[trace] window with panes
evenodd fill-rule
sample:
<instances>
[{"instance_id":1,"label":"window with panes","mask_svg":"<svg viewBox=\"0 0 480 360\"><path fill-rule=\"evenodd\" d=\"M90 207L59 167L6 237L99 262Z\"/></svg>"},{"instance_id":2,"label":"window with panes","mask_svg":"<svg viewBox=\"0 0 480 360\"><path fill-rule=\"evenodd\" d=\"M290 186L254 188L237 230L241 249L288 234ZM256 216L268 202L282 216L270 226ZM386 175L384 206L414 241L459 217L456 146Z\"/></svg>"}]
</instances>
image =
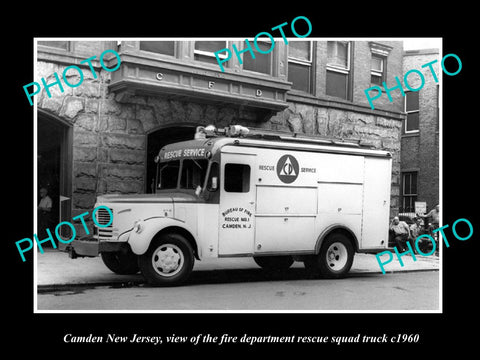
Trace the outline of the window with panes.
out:
<instances>
[{"instance_id":1,"label":"window with panes","mask_svg":"<svg viewBox=\"0 0 480 360\"><path fill-rule=\"evenodd\" d=\"M404 128L404 133L414 133L419 131L419 92L415 92L409 91L411 92L405 92L405 99L404 97L405 105L405 111L407 115Z\"/></svg>"},{"instance_id":2,"label":"window with panes","mask_svg":"<svg viewBox=\"0 0 480 360\"><path fill-rule=\"evenodd\" d=\"M288 81L292 82L292 88L309 93L313 93L313 75L314 71L313 66L313 42L309 41L295 41L291 40L288 45Z\"/></svg>"},{"instance_id":3,"label":"window with panes","mask_svg":"<svg viewBox=\"0 0 480 360\"><path fill-rule=\"evenodd\" d=\"M417 172L406 172L402 174L402 212L415 212L415 202L417 199Z\"/></svg>"},{"instance_id":4,"label":"window with panes","mask_svg":"<svg viewBox=\"0 0 480 360\"><path fill-rule=\"evenodd\" d=\"M326 82L326 94L332 96L344 99L349 99L350 89L350 58L351 44L347 41L328 41L327 46Z\"/></svg>"}]
</instances>

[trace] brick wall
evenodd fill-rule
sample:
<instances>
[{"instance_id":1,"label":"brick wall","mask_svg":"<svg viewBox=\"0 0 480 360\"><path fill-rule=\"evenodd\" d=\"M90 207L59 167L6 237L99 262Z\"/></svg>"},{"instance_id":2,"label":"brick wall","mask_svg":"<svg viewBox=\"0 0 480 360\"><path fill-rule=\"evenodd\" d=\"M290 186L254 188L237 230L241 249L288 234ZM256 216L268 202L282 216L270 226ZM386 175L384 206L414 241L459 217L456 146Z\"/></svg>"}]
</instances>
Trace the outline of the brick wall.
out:
<instances>
[{"instance_id":1,"label":"brick wall","mask_svg":"<svg viewBox=\"0 0 480 360\"><path fill-rule=\"evenodd\" d=\"M439 144L438 103L438 85L435 81L429 70L422 69L421 65L428 63L436 59L440 61L432 65L438 77L441 77L440 60L438 50L420 50L405 52L404 60L404 72L414 69L418 69L424 74L425 82L423 87L419 92L419 132L413 135L407 134L402 136L401 146L402 150L402 156L401 161L402 167L402 171L414 170L418 170L418 192L417 201L427 201L428 210L432 209L439 201ZM412 75L409 79L409 83L411 87L416 88L420 86L421 79L417 76Z\"/></svg>"},{"instance_id":2,"label":"brick wall","mask_svg":"<svg viewBox=\"0 0 480 360\"><path fill-rule=\"evenodd\" d=\"M363 91L371 87L370 61L372 52L368 41L362 41L360 42L355 42L354 55L355 63L358 64L354 73L354 102L370 106ZM388 88L396 87L395 75L401 79L403 78L402 60L403 42L399 41L379 41L384 45L390 46L392 48L387 58L386 69L386 77L385 81ZM391 90L392 101L390 102L384 89L381 97L373 101L375 109L379 109L393 111L403 111L403 104L402 95L399 90ZM362 65L364 69L360 70Z\"/></svg>"}]
</instances>

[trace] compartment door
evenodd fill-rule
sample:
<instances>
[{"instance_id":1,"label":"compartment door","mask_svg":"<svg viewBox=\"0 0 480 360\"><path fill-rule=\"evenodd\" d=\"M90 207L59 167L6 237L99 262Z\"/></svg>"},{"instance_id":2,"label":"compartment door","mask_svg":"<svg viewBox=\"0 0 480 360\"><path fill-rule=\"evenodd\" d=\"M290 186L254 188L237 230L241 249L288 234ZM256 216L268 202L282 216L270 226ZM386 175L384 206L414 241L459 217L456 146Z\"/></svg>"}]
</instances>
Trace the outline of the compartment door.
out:
<instances>
[{"instance_id":1,"label":"compartment door","mask_svg":"<svg viewBox=\"0 0 480 360\"><path fill-rule=\"evenodd\" d=\"M220 188L219 235L219 256L226 255L250 255L253 253L254 240L254 228L255 188L253 180L256 167L256 155L246 154L221 153Z\"/></svg>"},{"instance_id":2,"label":"compartment door","mask_svg":"<svg viewBox=\"0 0 480 360\"><path fill-rule=\"evenodd\" d=\"M314 249L316 239L314 235L315 222L317 214L317 187L311 186L257 186L257 205L255 217L256 228L255 233L255 253L278 253L287 252L310 251Z\"/></svg>"},{"instance_id":3,"label":"compartment door","mask_svg":"<svg viewBox=\"0 0 480 360\"><path fill-rule=\"evenodd\" d=\"M391 168L391 160L380 158L365 158L365 176L364 185L363 208L362 237L360 247L364 249L371 248L385 247L388 243L388 233L390 206Z\"/></svg>"}]
</instances>

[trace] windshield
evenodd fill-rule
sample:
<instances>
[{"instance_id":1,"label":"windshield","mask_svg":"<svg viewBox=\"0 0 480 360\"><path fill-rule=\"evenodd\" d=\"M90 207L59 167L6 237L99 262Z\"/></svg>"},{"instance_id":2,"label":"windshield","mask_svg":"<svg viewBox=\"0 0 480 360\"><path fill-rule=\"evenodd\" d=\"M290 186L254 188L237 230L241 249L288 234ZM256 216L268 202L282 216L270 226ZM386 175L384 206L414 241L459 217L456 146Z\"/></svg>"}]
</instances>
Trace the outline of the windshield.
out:
<instances>
[{"instance_id":1,"label":"windshield","mask_svg":"<svg viewBox=\"0 0 480 360\"><path fill-rule=\"evenodd\" d=\"M172 161L164 163L159 163L159 170L157 186L158 189L173 189L177 188L178 176L180 165L180 161L176 160L177 161Z\"/></svg>"},{"instance_id":2,"label":"windshield","mask_svg":"<svg viewBox=\"0 0 480 360\"><path fill-rule=\"evenodd\" d=\"M179 189L191 189L195 190L197 186L203 186L204 181L208 165L208 161L203 159L199 160L187 159L182 160L180 183L178 180L180 171L180 161L178 160L168 162L160 163L159 166L157 189L176 189L179 182Z\"/></svg>"}]
</instances>

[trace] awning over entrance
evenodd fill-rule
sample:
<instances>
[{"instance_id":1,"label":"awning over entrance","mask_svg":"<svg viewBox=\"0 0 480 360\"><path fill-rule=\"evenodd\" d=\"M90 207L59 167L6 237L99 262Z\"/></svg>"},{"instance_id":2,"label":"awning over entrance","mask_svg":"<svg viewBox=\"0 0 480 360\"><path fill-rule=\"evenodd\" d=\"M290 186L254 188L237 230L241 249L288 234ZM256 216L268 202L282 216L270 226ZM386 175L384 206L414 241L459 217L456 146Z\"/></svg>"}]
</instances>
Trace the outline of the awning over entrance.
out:
<instances>
[{"instance_id":1,"label":"awning over entrance","mask_svg":"<svg viewBox=\"0 0 480 360\"><path fill-rule=\"evenodd\" d=\"M120 102L128 102L131 97L137 95L158 95L167 96L186 97L201 101L234 104L244 107L256 108L273 111L281 111L288 107L286 100L286 92L291 89L291 83L272 76L257 76L248 72L236 73L223 73L203 64L184 63L176 59L168 59L150 58L133 53L120 53L122 63L120 69L112 73L112 77L109 89L116 94L116 100Z\"/></svg>"}]
</instances>

